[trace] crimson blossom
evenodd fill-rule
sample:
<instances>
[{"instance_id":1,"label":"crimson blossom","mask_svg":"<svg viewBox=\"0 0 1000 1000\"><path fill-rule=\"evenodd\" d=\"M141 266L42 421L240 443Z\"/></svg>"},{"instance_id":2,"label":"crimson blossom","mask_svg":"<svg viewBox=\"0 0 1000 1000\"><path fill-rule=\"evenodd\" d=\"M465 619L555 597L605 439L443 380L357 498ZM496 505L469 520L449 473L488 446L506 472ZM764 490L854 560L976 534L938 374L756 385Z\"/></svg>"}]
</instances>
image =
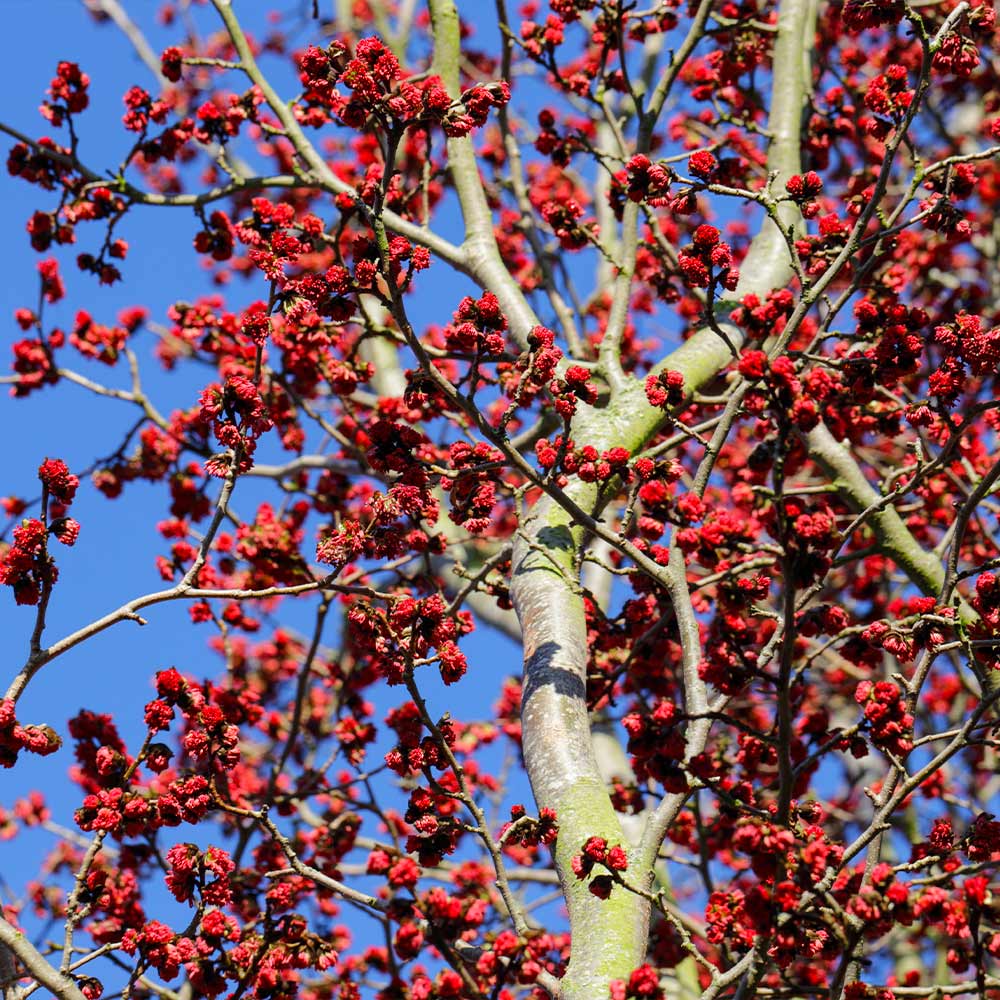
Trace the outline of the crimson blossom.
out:
<instances>
[{"instance_id":1,"label":"crimson blossom","mask_svg":"<svg viewBox=\"0 0 1000 1000\"><path fill-rule=\"evenodd\" d=\"M985 0L331 0L287 0L266 20L249 0L163 0L157 15L121 0L82 0L90 15L141 59L113 121L119 144L90 144L101 65L59 60L34 127L6 123L8 188L29 201L16 272L7 426L28 406L57 418L65 450L6 467L0 582L12 651L0 711L0 836L36 866L2 871L0 982L7 997L273 1000L909 998L1000 997L999 809L1000 529L1000 30ZM144 588L90 620L74 611L73 592L114 593L124 569L82 557L105 501L119 525L148 517L158 540ZM148 684L144 705L97 681L108 642L180 609L198 643L186 661L166 661L153 641L128 666ZM173 306L109 305L151 246ZM61 674L87 677L87 701L68 718L43 708ZM97 437L76 418L81 391L114 414ZM187 254L204 270L200 284L163 262Z\"/></svg>"}]
</instances>

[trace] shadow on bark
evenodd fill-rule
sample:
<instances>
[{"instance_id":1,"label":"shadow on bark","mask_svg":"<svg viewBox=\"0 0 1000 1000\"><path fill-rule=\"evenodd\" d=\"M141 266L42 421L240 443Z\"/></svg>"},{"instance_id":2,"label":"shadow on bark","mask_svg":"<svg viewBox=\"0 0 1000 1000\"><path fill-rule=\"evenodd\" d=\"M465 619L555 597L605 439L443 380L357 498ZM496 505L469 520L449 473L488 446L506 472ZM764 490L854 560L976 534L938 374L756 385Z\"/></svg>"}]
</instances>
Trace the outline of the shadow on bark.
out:
<instances>
[{"instance_id":1,"label":"shadow on bark","mask_svg":"<svg viewBox=\"0 0 1000 1000\"><path fill-rule=\"evenodd\" d=\"M564 667L554 664L562 647L556 641L543 642L534 652L526 666L523 698L525 706L540 688L551 685L558 694L575 699L585 699L586 693L584 681L576 674Z\"/></svg>"}]
</instances>

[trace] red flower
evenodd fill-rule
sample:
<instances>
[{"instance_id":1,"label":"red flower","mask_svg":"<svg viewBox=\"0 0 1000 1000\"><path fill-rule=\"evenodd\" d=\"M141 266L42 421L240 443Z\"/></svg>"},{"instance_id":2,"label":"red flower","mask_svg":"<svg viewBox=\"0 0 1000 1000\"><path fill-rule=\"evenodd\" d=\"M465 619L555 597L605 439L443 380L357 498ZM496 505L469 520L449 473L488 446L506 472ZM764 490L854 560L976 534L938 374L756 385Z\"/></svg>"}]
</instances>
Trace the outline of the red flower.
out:
<instances>
[{"instance_id":1,"label":"red flower","mask_svg":"<svg viewBox=\"0 0 1000 1000\"><path fill-rule=\"evenodd\" d=\"M690 156L688 162L688 169L692 176L696 177L702 180L706 180L710 179L717 169L718 162L713 154L705 150L694 153Z\"/></svg>"}]
</instances>

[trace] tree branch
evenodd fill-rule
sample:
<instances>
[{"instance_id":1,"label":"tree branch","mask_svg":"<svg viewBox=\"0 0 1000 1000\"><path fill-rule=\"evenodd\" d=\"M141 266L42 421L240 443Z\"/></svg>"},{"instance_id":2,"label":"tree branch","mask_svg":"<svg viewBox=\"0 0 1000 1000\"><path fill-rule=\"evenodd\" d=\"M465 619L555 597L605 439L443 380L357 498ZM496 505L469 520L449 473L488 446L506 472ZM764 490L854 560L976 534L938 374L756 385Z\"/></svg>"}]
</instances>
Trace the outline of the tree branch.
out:
<instances>
[{"instance_id":1,"label":"tree branch","mask_svg":"<svg viewBox=\"0 0 1000 1000\"><path fill-rule=\"evenodd\" d=\"M47 961L22 932L0 916L0 945L12 952L20 962L28 975L60 1000L87 1000L72 978L63 975Z\"/></svg>"}]
</instances>

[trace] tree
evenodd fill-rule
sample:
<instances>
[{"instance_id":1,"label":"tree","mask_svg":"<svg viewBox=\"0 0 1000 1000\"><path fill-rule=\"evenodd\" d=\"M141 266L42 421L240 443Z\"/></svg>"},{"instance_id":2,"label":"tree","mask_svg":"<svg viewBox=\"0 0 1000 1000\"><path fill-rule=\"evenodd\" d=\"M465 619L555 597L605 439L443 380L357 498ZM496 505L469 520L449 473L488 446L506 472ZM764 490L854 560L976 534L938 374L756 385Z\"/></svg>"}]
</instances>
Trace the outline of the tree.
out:
<instances>
[{"instance_id":1,"label":"tree","mask_svg":"<svg viewBox=\"0 0 1000 1000\"><path fill-rule=\"evenodd\" d=\"M10 393L64 407L80 387L135 417L123 438L95 442L89 470L40 453L35 498L19 467L0 566L28 651L0 703L0 764L21 769L34 753L64 771L73 745L76 800L63 817L39 790L0 805L0 837L48 830L41 880L4 888L0 965L6 995L280 998L562 997L984 997L1000 988L1000 911L990 890L1000 855L996 724L1000 551L996 545L1000 339L997 221L1000 49L993 7L980 2L550 0L514 10L445 0L296 3L265 24L251 3L165 4L149 39L118 0L85 0L97 21L114 21L157 79L124 94L123 155L87 152L89 67L60 61L41 109L49 137L9 126L8 173L34 200L27 226L40 284L17 311ZM54 661L155 616L172 601L207 638L205 657L172 668L148 649L149 704L121 705L105 690L71 719L28 719L21 696L56 682ZM161 584L60 636L45 625L75 573L100 583L105 569L74 563L79 495L101 492L119 517L146 516L138 482L157 491ZM120 227L181 212L218 293L180 288L166 318L136 306L110 318L101 286L128 288L130 251ZM494 664L511 638L523 647L523 678ZM67 295L62 273L73 266L94 280L86 293Z\"/></svg>"}]
</instances>

